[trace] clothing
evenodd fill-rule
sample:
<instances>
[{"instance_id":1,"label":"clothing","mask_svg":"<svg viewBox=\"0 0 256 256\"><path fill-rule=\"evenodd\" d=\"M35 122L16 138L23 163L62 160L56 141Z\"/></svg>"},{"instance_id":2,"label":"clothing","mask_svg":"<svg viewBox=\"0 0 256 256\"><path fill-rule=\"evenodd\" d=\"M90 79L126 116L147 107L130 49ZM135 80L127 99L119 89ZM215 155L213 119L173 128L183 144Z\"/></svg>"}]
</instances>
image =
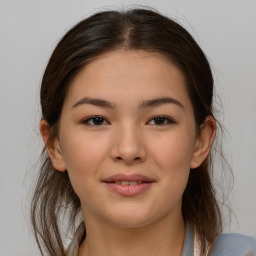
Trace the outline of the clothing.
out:
<instances>
[{"instance_id":1,"label":"clothing","mask_svg":"<svg viewBox=\"0 0 256 256\"><path fill-rule=\"evenodd\" d=\"M256 256L256 238L243 235L239 234L221 234L216 237L212 246L209 250L208 256ZM182 256L199 256L199 250L195 248L197 243L195 237L193 229L190 225L187 225L185 239Z\"/></svg>"},{"instance_id":2,"label":"clothing","mask_svg":"<svg viewBox=\"0 0 256 256\"><path fill-rule=\"evenodd\" d=\"M222 234L217 236L211 248L209 248L208 256L256 256L256 238L243 235L239 234ZM188 224L186 227L186 232L184 244L183 249L182 256L199 256L199 244L196 239L195 233L192 226ZM77 256L80 244L84 236L85 232L85 228L84 223L81 223L76 232L72 241L69 246L67 250L67 256Z\"/></svg>"}]
</instances>

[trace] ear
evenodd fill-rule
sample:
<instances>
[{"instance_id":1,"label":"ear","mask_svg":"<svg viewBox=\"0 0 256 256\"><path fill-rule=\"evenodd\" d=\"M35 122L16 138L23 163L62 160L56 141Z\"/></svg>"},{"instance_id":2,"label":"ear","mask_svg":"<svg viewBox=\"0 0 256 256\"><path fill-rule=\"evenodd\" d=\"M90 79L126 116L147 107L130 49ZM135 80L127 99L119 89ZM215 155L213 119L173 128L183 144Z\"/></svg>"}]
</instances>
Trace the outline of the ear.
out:
<instances>
[{"instance_id":1,"label":"ear","mask_svg":"<svg viewBox=\"0 0 256 256\"><path fill-rule=\"evenodd\" d=\"M196 140L195 147L192 157L190 168L193 169L199 167L207 157L209 154L215 137L216 131L216 124L215 120L212 116L208 116L205 121L200 127L200 131L198 136Z\"/></svg>"},{"instance_id":2,"label":"ear","mask_svg":"<svg viewBox=\"0 0 256 256\"><path fill-rule=\"evenodd\" d=\"M66 165L63 156L62 152L58 138L54 138L54 140L53 141L49 143L50 131L50 127L48 123L45 119L42 119L40 123L40 131L41 135L46 147L46 149L50 158L55 169L62 172L66 171Z\"/></svg>"}]
</instances>

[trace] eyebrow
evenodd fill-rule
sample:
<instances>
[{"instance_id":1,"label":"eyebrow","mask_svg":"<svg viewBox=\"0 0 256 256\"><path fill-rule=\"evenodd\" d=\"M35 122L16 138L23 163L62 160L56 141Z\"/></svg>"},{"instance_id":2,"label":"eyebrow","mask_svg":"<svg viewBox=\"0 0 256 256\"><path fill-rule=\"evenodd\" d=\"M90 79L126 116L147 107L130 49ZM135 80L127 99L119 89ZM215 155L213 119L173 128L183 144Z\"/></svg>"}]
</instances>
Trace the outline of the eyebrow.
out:
<instances>
[{"instance_id":1,"label":"eyebrow","mask_svg":"<svg viewBox=\"0 0 256 256\"><path fill-rule=\"evenodd\" d=\"M184 107L181 102L173 98L169 97L161 97L163 98L159 98L147 100L142 101L139 105L138 108L143 109L151 107L158 106L165 104L174 104L184 109ZM113 109L117 108L115 104L105 100L96 98L95 98L84 97L74 104L72 108L74 108L80 105L87 104L105 108Z\"/></svg>"}]
</instances>

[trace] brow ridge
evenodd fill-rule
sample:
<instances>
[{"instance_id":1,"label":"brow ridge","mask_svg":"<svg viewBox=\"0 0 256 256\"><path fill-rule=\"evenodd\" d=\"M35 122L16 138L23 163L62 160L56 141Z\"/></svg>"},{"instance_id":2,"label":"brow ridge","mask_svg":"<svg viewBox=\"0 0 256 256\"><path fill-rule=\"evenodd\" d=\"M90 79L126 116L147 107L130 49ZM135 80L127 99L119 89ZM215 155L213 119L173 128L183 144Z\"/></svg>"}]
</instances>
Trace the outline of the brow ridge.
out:
<instances>
[{"instance_id":1,"label":"brow ridge","mask_svg":"<svg viewBox=\"0 0 256 256\"><path fill-rule=\"evenodd\" d=\"M142 101L139 105L138 108L143 109L147 108L161 105L166 104L174 104L184 109L184 107L181 102L171 97L162 97L160 98L159 98L147 100ZM104 99L94 98L84 97L74 104L72 108L74 108L78 106L83 104L87 104L105 108L115 109L116 108L116 104L113 103L105 100Z\"/></svg>"}]
</instances>

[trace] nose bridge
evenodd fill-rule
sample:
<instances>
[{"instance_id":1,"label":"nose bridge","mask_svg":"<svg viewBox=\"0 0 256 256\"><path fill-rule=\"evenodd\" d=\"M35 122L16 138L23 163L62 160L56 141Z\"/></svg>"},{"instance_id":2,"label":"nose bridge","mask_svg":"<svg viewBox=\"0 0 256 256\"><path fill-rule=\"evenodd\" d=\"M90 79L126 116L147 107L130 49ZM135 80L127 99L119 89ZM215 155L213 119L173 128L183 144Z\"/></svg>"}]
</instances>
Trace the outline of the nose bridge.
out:
<instances>
[{"instance_id":1,"label":"nose bridge","mask_svg":"<svg viewBox=\"0 0 256 256\"><path fill-rule=\"evenodd\" d=\"M146 153L145 146L143 138L142 131L138 124L133 123L129 122L125 122L116 127L115 131L115 135L113 146L113 157L116 159L122 160L128 163L135 161L142 161L145 157Z\"/></svg>"}]
</instances>

